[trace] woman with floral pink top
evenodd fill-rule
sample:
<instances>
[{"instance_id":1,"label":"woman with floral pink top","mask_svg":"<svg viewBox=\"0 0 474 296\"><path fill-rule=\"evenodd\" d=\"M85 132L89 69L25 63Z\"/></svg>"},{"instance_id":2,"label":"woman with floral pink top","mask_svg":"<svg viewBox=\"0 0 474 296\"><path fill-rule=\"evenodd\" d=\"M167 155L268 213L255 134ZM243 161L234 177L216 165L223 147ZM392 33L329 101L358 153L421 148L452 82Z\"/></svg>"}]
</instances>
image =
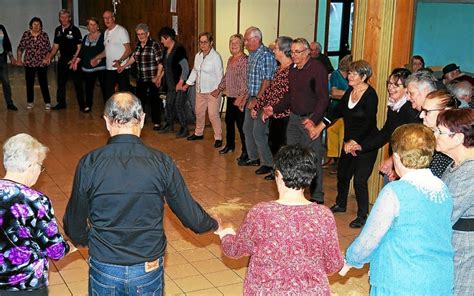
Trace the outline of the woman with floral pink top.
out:
<instances>
[{"instance_id":1,"label":"woman with floral pink top","mask_svg":"<svg viewBox=\"0 0 474 296\"><path fill-rule=\"evenodd\" d=\"M44 63L45 59L49 58L49 53L51 49L50 41L47 33L42 30L43 26L41 19L37 17L33 17L29 23L30 30L25 31L23 34L17 49L17 65L25 67L25 75L27 95L27 108L29 109L33 108L35 75L37 75L46 110L49 110L51 106L51 99L48 86L48 80L47 75L48 65Z\"/></svg>"},{"instance_id":2,"label":"woman with floral pink top","mask_svg":"<svg viewBox=\"0 0 474 296\"><path fill-rule=\"evenodd\" d=\"M324 206L308 201L304 195L304 188L309 186L316 172L316 158L313 151L299 146L290 145L282 148L275 158L276 182L279 193L279 200L259 203L249 211L237 232L230 228L220 229L216 232L221 238L224 255L235 258L243 256L250 256L250 262L244 284L244 295L330 295L329 281L326 275L340 270L343 265L343 260L339 247L334 217L330 210Z\"/></svg>"}]
</instances>

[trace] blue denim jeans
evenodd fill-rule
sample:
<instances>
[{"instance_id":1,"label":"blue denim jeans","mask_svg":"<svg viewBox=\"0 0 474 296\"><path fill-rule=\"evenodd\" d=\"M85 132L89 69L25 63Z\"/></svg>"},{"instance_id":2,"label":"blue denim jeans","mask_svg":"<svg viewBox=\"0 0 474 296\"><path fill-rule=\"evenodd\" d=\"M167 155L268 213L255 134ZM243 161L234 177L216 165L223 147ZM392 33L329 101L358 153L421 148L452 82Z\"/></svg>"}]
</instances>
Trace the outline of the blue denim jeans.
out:
<instances>
[{"instance_id":1,"label":"blue denim jeans","mask_svg":"<svg viewBox=\"0 0 474 296\"><path fill-rule=\"evenodd\" d=\"M91 257L89 260L89 295L94 296L134 295L147 295L145 296L163 295L164 291L163 270L163 257L159 258L159 267L153 271L145 272L145 263L142 263L130 266L117 265L101 262Z\"/></svg>"}]
</instances>

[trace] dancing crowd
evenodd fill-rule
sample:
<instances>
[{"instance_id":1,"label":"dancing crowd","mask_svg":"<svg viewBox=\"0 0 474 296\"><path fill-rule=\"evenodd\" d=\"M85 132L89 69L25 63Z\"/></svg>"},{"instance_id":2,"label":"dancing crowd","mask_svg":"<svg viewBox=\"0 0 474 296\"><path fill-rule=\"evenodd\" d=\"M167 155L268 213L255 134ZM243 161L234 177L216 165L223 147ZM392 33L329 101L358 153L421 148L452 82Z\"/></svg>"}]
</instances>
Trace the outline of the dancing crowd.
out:
<instances>
[{"instance_id":1,"label":"dancing crowd","mask_svg":"<svg viewBox=\"0 0 474 296\"><path fill-rule=\"evenodd\" d=\"M31 136L22 133L6 140L3 149L6 174L0 181L1 209L0 294L15 295L23 290L47 296L48 259L58 260L79 246L89 246L89 295L105 295L114 290L120 295L163 294L163 265L166 243L163 227L164 203L168 205L184 225L197 233L213 231L221 238L223 252L230 257L251 256L243 290L244 295L330 295L328 275L338 272L343 276L352 268L360 268L370 262L370 295L472 295L474 291L474 192L469 184L474 170L474 116L472 96L473 77L463 73L457 64L445 65L442 79L437 79L419 55L413 57L409 67L394 68L386 82L388 97L385 122L381 129L377 128L379 96L369 82L374 70L367 61L343 57L335 71L318 42L309 43L306 39L280 36L268 47L263 44L263 35L259 27L248 27L244 34L233 34L228 41L230 54L225 71L211 33L203 32L198 37L199 50L190 69L186 52L171 27L160 28L157 42L150 35L149 27L142 23L136 25L137 46L132 50L128 31L116 22L113 12L104 11L105 33L100 32L98 20L92 17L87 20L88 35L82 37L67 10L60 10L52 47L39 17L32 18L14 57L5 27L1 26L0 71L7 108L16 112L8 79L7 55L13 64L25 67L27 109L34 108L34 82L37 74L46 110L66 109L66 81L73 79L79 110L90 113L97 79L105 102L104 121L111 138L106 145L85 155L78 164L71 195L64 217L64 230L71 241L67 243L60 232L48 197L32 188L41 173L47 148ZM206 111L213 129L214 145L222 155L236 150L235 127L240 135L241 152L236 165L256 167L255 173L275 182L278 190L277 200L260 203L251 208L238 229L223 226L219 217L209 215L193 198L177 167L169 156L144 144L140 138L146 107L150 111L154 130L191 141L204 140ZM363 230L342 255L340 250L334 215L346 212L351 180L357 203L357 215L348 225ZM385 146L386 150L379 170L386 182L370 211L368 185L379 150ZM324 206L323 177L325 167L337 174L337 196L335 205ZM57 105L51 106L46 69L58 51L57 74ZM220 113L224 94L226 107L224 144ZM136 87L132 94L130 83L131 66L136 68ZM189 89L195 88L194 103L190 104ZM160 91L166 93L165 105L159 97ZM195 118L194 132L188 127ZM309 199L303 194L309 187Z\"/></svg>"}]
</instances>

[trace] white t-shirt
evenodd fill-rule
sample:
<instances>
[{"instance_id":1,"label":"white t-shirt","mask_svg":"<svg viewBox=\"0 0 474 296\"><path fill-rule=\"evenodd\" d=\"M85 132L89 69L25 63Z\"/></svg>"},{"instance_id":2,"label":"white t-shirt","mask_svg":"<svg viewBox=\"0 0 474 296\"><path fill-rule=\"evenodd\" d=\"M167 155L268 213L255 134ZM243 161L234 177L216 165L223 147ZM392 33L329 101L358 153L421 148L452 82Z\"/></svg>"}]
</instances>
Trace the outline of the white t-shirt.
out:
<instances>
[{"instance_id":1,"label":"white t-shirt","mask_svg":"<svg viewBox=\"0 0 474 296\"><path fill-rule=\"evenodd\" d=\"M117 24L112 30L106 29L104 36L104 42L106 57L106 70L116 70L116 68L112 66L114 61L121 58L125 50L124 44L130 43L130 40L128 32L125 28ZM122 65L126 63L128 58L123 61Z\"/></svg>"}]
</instances>

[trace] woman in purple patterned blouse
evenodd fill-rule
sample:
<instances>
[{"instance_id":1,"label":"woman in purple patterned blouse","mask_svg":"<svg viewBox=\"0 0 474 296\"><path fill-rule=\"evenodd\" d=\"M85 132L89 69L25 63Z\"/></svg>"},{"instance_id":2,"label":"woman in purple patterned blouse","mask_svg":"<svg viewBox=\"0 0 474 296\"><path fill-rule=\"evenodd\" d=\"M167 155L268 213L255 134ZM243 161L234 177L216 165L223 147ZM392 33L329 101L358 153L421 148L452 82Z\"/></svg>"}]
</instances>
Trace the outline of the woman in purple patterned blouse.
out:
<instances>
[{"instance_id":1,"label":"woman in purple patterned blouse","mask_svg":"<svg viewBox=\"0 0 474 296\"><path fill-rule=\"evenodd\" d=\"M252 117L256 118L260 113L264 122L268 117L262 111L265 106L274 106L283 98L284 94L288 92L289 86L289 69L293 62L291 58L291 45L294 39L284 36L280 36L275 41L275 46L273 50L275 57L279 64L279 65L268 88L266 89L261 97L257 98L257 102L251 113ZM290 111L289 108L282 113L274 114L269 120L269 133L268 137L269 148L274 156L282 146L286 145L286 130L288 123ZM272 169L271 173L264 178L267 180L275 180L274 170Z\"/></svg>"},{"instance_id":2,"label":"woman in purple patterned blouse","mask_svg":"<svg viewBox=\"0 0 474 296\"><path fill-rule=\"evenodd\" d=\"M6 172L5 178L0 179L0 224L1 228L0 237L0 295L19 295L18 291L28 291L29 295L47 295L48 273L48 259L59 260L74 247L65 242L62 236L59 232L51 202L48 197L29 187L35 184L43 168L42 164L48 149L35 139L27 134L19 134L8 139L3 146L4 156L4 165Z\"/></svg>"},{"instance_id":3,"label":"woman in purple patterned blouse","mask_svg":"<svg viewBox=\"0 0 474 296\"><path fill-rule=\"evenodd\" d=\"M50 111L51 101L48 85L47 73L48 65L43 61L48 59L51 48L49 37L46 32L42 31L42 23L41 19L37 17L33 17L29 22L30 30L24 32L17 50L17 65L25 67L25 75L27 95L27 109L33 109L35 75L38 74L38 79L45 104L45 109Z\"/></svg>"},{"instance_id":4,"label":"woman in purple patterned blouse","mask_svg":"<svg viewBox=\"0 0 474 296\"><path fill-rule=\"evenodd\" d=\"M221 238L223 251L226 256L237 258L243 256L251 256L244 284L244 295L330 295L329 282L326 274L334 273L343 267L343 259L340 251L334 216L327 207L308 201L304 195L304 188L309 186L316 173L316 158L312 150L296 146L290 145L282 148L278 153L275 160L276 176L276 182L279 194L278 200L260 203L253 207L248 213L237 232L230 228L220 229L216 232Z\"/></svg>"}]
</instances>

